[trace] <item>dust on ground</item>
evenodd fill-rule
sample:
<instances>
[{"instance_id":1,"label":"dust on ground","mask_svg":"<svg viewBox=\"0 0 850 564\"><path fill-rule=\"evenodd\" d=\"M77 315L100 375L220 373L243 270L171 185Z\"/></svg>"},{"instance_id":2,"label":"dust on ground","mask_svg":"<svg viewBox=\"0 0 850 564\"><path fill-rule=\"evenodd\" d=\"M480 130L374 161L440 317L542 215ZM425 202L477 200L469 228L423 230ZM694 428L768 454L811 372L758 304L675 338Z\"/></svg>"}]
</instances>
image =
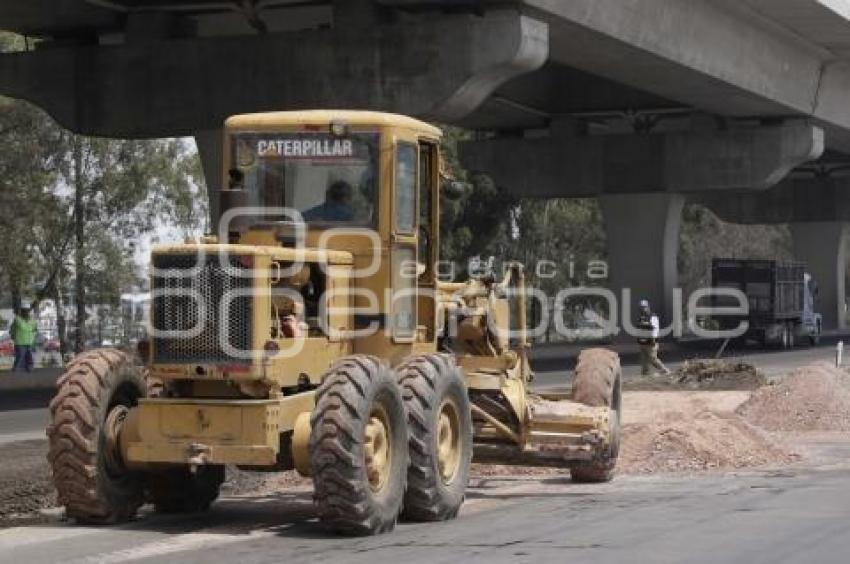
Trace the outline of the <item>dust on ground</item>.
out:
<instances>
[{"instance_id":1,"label":"dust on ground","mask_svg":"<svg viewBox=\"0 0 850 564\"><path fill-rule=\"evenodd\" d=\"M741 361L733 361L722 359L692 359L686 361L682 366L668 375L659 374L654 376L636 376L625 379L623 383L625 389L639 391L674 390L755 390L770 383L767 378L754 364Z\"/></svg>"}]
</instances>

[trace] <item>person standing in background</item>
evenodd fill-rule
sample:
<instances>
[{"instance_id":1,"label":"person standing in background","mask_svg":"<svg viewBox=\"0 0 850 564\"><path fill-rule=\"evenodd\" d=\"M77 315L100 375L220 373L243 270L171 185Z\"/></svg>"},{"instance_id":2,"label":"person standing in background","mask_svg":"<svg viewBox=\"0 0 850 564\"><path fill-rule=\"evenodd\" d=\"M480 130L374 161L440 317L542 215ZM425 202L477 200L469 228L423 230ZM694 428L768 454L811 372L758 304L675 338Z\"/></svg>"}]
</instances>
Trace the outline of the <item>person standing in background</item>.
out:
<instances>
[{"instance_id":1,"label":"person standing in background","mask_svg":"<svg viewBox=\"0 0 850 564\"><path fill-rule=\"evenodd\" d=\"M637 328L644 333L638 339L638 343L640 348L641 366L641 375L649 375L652 369L655 368L665 375L670 374L670 371L658 357L658 340L660 323L657 315L652 312L650 306L649 301L644 299L640 303L640 310Z\"/></svg>"},{"instance_id":2,"label":"person standing in background","mask_svg":"<svg viewBox=\"0 0 850 564\"><path fill-rule=\"evenodd\" d=\"M26 372L31 372L33 367L33 348L37 331L36 322L31 319L31 314L29 306L23 306L13 320L10 329L10 334L14 343L15 355L13 367L13 371L16 372L21 368L25 368Z\"/></svg>"}]
</instances>

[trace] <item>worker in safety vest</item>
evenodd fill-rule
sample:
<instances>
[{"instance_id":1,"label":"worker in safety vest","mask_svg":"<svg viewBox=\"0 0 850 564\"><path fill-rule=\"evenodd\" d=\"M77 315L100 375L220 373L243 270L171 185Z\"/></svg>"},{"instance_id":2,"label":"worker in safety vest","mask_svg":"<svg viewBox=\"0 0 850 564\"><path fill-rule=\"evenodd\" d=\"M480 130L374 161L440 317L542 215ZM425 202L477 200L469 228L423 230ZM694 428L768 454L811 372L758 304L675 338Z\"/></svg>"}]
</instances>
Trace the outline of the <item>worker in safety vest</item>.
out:
<instances>
[{"instance_id":1,"label":"worker in safety vest","mask_svg":"<svg viewBox=\"0 0 850 564\"><path fill-rule=\"evenodd\" d=\"M670 374L670 370L664 365L658 357L658 340L660 323L657 315L652 312L650 306L649 301L644 299L640 303L640 307L637 328L641 333L637 339L640 348L641 366L641 375L649 375L653 368L658 370L665 374Z\"/></svg>"},{"instance_id":2,"label":"worker in safety vest","mask_svg":"<svg viewBox=\"0 0 850 564\"><path fill-rule=\"evenodd\" d=\"M10 328L10 334L14 343L15 355L13 367L13 371L17 371L23 367L27 372L31 372L33 365L33 358L32 354L37 330L35 321L30 319L30 310L29 306L24 306L19 309L19 314L15 316Z\"/></svg>"}]
</instances>

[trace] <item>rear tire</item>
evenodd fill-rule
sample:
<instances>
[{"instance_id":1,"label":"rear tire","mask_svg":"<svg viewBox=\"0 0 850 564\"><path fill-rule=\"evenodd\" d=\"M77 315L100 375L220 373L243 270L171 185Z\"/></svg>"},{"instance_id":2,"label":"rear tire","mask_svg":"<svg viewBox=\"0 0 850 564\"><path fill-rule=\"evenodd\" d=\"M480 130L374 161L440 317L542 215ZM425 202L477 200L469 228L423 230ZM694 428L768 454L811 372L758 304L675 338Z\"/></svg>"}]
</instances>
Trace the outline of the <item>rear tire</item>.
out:
<instances>
[{"instance_id":1,"label":"rear tire","mask_svg":"<svg viewBox=\"0 0 850 564\"><path fill-rule=\"evenodd\" d=\"M47 429L49 444L48 460L51 466L59 504L65 506L67 516L81 523L104 524L126 521L132 518L143 501L143 485L140 475L125 468L116 447L117 432L129 411L145 394L145 383L141 372L126 354L112 349L100 349L78 355L57 382L58 390L50 405L51 421Z\"/></svg>"},{"instance_id":2,"label":"rear tire","mask_svg":"<svg viewBox=\"0 0 850 564\"><path fill-rule=\"evenodd\" d=\"M410 358L397 368L397 372L407 415L410 464L407 476L407 489L404 499L403 518L415 521L441 521L455 518L464 500L472 456L472 423L469 399L464 380L452 357L445 354L427 354Z\"/></svg>"},{"instance_id":3,"label":"rear tire","mask_svg":"<svg viewBox=\"0 0 850 564\"><path fill-rule=\"evenodd\" d=\"M575 372L573 387L573 400L592 407L609 407L609 425L610 441L607 449L593 460L572 465L570 469L572 480L578 482L607 482L613 478L620 447L620 437L622 372L618 355L606 349L588 349L580 353Z\"/></svg>"},{"instance_id":4,"label":"rear tire","mask_svg":"<svg viewBox=\"0 0 850 564\"><path fill-rule=\"evenodd\" d=\"M348 534L367 535L389 531L394 528L401 510L405 490L408 464L406 417L400 391L388 366L373 356L357 355L341 359L325 374L316 394L316 406L311 417L310 454L314 488L314 498L320 520L331 529Z\"/></svg>"},{"instance_id":5,"label":"rear tire","mask_svg":"<svg viewBox=\"0 0 850 564\"><path fill-rule=\"evenodd\" d=\"M220 487L225 478L225 470L223 465L206 465L198 467L194 475L187 466L178 466L149 476L148 498L158 513L194 513L207 511L213 502L218 498Z\"/></svg>"}]
</instances>

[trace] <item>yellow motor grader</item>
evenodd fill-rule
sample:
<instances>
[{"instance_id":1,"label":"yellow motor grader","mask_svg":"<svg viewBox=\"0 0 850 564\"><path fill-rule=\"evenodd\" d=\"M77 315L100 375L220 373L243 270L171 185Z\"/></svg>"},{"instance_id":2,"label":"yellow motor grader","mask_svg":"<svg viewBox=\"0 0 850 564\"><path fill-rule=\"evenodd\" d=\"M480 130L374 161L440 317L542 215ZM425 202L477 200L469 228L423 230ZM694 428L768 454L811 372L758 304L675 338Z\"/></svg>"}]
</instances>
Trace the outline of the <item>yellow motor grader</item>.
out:
<instances>
[{"instance_id":1,"label":"yellow motor grader","mask_svg":"<svg viewBox=\"0 0 850 564\"><path fill-rule=\"evenodd\" d=\"M296 470L314 481L314 500L319 520L336 530L360 535L392 530L398 518L433 522L455 517L463 501L471 460L512 464L541 464L567 467L575 480L609 481L619 452L620 375L619 357L605 349L588 350L580 354L571 394L533 394L527 351L524 278L520 265L507 265L502 276L489 275L462 283L442 283L439 274L440 129L404 116L359 111L308 111L239 115L225 123L220 229L199 241L157 247L152 251L150 333L142 348L144 369L128 355L110 348L78 354L60 379L51 407L49 459L59 500L71 518L88 523L113 523L131 518L144 502L161 512L203 511L217 498L226 464L253 471Z\"/></svg>"}]
</instances>

